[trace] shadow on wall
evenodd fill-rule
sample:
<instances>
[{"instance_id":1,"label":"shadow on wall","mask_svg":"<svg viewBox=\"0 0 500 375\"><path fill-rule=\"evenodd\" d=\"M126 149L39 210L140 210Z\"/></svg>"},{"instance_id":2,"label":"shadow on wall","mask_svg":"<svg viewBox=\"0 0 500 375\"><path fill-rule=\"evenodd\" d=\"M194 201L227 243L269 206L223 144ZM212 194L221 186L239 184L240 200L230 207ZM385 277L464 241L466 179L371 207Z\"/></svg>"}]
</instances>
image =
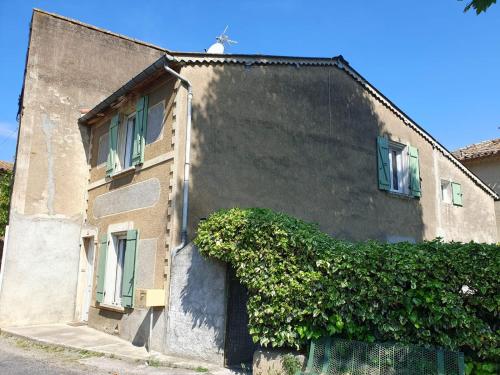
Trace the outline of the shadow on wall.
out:
<instances>
[{"instance_id":1,"label":"shadow on wall","mask_svg":"<svg viewBox=\"0 0 500 375\"><path fill-rule=\"evenodd\" d=\"M335 67L246 66L225 64L216 66L195 66L189 73L194 85L191 191L190 196L189 232L192 239L199 221L219 209L237 207L266 207L295 216L307 221L318 223L322 230L336 237L352 240L403 238L422 240L424 229L420 200L392 196L378 189L377 164L377 135L391 136L382 118L400 122L393 114L377 112L386 110L357 83L349 76ZM201 257L194 247L188 251L184 249L173 263L172 284L174 289L181 286L179 311L171 310L171 321L179 330L182 326L203 333L221 351L226 337L225 292L219 283L225 284L225 268ZM179 283L174 274L182 274L181 269L185 278ZM174 302L176 297L174 290L170 296ZM181 202L180 191L176 200Z\"/></svg>"},{"instance_id":2,"label":"shadow on wall","mask_svg":"<svg viewBox=\"0 0 500 375\"><path fill-rule=\"evenodd\" d=\"M424 237L421 200L394 196L378 189L376 139L380 135L391 137L385 120L407 129L401 121L373 98L366 90L343 71L335 67L256 66L226 65L192 67L195 77L206 77L204 83L194 79L192 163L190 206L190 233L194 233L199 221L219 209L237 207L265 207L290 214L310 222L318 223L322 230L336 237L357 241L369 239L410 238L419 241Z\"/></svg>"}]
</instances>

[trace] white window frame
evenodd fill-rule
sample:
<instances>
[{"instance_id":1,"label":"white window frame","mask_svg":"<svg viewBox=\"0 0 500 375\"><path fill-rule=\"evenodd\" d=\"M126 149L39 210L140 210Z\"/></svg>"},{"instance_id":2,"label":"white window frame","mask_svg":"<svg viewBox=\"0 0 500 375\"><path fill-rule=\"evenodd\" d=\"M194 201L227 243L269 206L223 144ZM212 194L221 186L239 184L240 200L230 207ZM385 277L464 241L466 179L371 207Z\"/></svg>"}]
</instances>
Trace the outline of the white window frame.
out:
<instances>
[{"instance_id":1,"label":"white window frame","mask_svg":"<svg viewBox=\"0 0 500 375\"><path fill-rule=\"evenodd\" d=\"M123 116L123 121L120 123L118 131L118 144L117 149L118 157L116 169L118 171L127 169L133 166L132 160L133 146L133 141L135 122L136 112L134 112L129 115Z\"/></svg>"},{"instance_id":2,"label":"white window frame","mask_svg":"<svg viewBox=\"0 0 500 375\"><path fill-rule=\"evenodd\" d=\"M106 265L104 295L104 304L114 306L121 307L121 297L123 278L123 271L127 239L126 232L118 232L116 233L112 233L110 238L106 260Z\"/></svg>"},{"instance_id":3,"label":"white window frame","mask_svg":"<svg viewBox=\"0 0 500 375\"><path fill-rule=\"evenodd\" d=\"M453 204L453 202L452 179L441 179L440 181L441 197L441 201L444 203L449 204ZM446 186L446 188L443 187Z\"/></svg>"},{"instance_id":4,"label":"white window frame","mask_svg":"<svg viewBox=\"0 0 500 375\"><path fill-rule=\"evenodd\" d=\"M408 149L407 145L391 141L389 141L389 164L390 186L390 191L395 193L409 195L409 166ZM395 186L394 181L394 164L396 167L397 186ZM396 152L396 160L394 160L394 152Z\"/></svg>"}]
</instances>

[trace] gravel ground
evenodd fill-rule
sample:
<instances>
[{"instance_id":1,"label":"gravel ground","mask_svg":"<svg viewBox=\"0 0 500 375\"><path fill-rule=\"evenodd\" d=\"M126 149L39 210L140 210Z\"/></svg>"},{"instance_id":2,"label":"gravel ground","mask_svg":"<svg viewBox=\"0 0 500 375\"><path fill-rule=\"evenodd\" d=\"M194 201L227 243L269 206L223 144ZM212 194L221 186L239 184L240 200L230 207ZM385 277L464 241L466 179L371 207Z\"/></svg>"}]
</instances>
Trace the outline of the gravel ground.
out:
<instances>
[{"instance_id":1,"label":"gravel ground","mask_svg":"<svg viewBox=\"0 0 500 375\"><path fill-rule=\"evenodd\" d=\"M124 375L149 374L184 375L201 375L207 371L201 368L197 371L160 367L152 360L149 364L141 362L130 362L97 355L84 351L76 351L34 343L27 340L11 337L4 335L0 335L0 375L79 375L83 374L102 375Z\"/></svg>"}]
</instances>

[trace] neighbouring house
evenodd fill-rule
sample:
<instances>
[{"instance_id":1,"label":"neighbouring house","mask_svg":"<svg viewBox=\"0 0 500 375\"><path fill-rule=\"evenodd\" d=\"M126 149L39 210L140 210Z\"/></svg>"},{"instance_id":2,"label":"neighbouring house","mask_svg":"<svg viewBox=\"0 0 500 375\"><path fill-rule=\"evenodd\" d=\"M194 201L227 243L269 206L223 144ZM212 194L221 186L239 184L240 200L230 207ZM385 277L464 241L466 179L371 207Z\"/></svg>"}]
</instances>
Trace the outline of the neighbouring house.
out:
<instances>
[{"instance_id":1,"label":"neighbouring house","mask_svg":"<svg viewBox=\"0 0 500 375\"><path fill-rule=\"evenodd\" d=\"M349 240L419 241L441 237L447 240L497 242L494 202L499 195L461 164L452 154L351 67L343 57L319 58L173 52L36 9L33 15L20 112L20 126L8 243L0 300L0 325L13 325L86 321L90 326L122 337L138 345L145 345L151 332L152 349L166 353L194 357L229 366L246 362L255 350L246 328L245 290L238 284L233 271L221 263L202 258L191 243L198 223L219 208L264 206L318 223L323 231ZM443 178L456 184L451 200L443 199ZM150 294L162 305L149 308L143 297ZM80 108L91 108L80 116Z\"/></svg>"},{"instance_id":2,"label":"neighbouring house","mask_svg":"<svg viewBox=\"0 0 500 375\"><path fill-rule=\"evenodd\" d=\"M498 194L500 194L500 138L469 145L453 152L454 156L459 160L470 170L481 179L493 190ZM497 230L500 234L500 200L495 203L495 208L497 224Z\"/></svg>"},{"instance_id":3,"label":"neighbouring house","mask_svg":"<svg viewBox=\"0 0 500 375\"><path fill-rule=\"evenodd\" d=\"M9 199L10 195L9 191L10 183L10 176L12 172L13 168L13 163L8 162L0 160L0 212L0 271L3 257L3 250L8 220ZM7 180L3 179L7 178Z\"/></svg>"}]
</instances>

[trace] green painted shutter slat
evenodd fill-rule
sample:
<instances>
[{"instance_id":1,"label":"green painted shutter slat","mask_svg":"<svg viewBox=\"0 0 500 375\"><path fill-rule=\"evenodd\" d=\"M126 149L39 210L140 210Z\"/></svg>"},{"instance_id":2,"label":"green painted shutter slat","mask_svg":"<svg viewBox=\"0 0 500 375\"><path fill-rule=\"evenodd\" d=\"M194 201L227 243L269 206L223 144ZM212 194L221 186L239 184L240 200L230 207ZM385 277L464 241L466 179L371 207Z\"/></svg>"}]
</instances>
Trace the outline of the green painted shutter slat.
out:
<instances>
[{"instance_id":1,"label":"green painted shutter slat","mask_svg":"<svg viewBox=\"0 0 500 375\"><path fill-rule=\"evenodd\" d=\"M138 236L137 230L128 230L127 233L127 239L125 253L123 270L122 289L121 302L123 307L133 307L134 296L135 274L135 270L136 256Z\"/></svg>"},{"instance_id":2,"label":"green painted shutter slat","mask_svg":"<svg viewBox=\"0 0 500 375\"><path fill-rule=\"evenodd\" d=\"M112 175L115 169L116 163L117 153L118 131L119 120L119 116L117 113L111 120L110 124L109 133L109 149L107 162L106 175L108 177Z\"/></svg>"},{"instance_id":3,"label":"green painted shutter slat","mask_svg":"<svg viewBox=\"0 0 500 375\"><path fill-rule=\"evenodd\" d=\"M148 101L148 96L143 96L137 101L136 106L136 116L134 132L133 144L132 161L134 165L142 164L144 160L145 136L147 127Z\"/></svg>"},{"instance_id":4,"label":"green painted shutter slat","mask_svg":"<svg viewBox=\"0 0 500 375\"><path fill-rule=\"evenodd\" d=\"M410 194L415 197L419 197L422 195L421 192L420 174L419 169L419 157L418 148L411 146L409 146L409 161L410 183Z\"/></svg>"},{"instance_id":5,"label":"green painted shutter slat","mask_svg":"<svg viewBox=\"0 0 500 375\"><path fill-rule=\"evenodd\" d=\"M99 251L98 263L97 276L96 301L102 304L104 297L104 293L105 277L107 254L107 246L108 244L107 235L103 235L100 242Z\"/></svg>"},{"instance_id":6,"label":"green painted shutter slat","mask_svg":"<svg viewBox=\"0 0 500 375\"><path fill-rule=\"evenodd\" d=\"M389 157L389 143L388 138L381 136L377 137L377 149L378 171L378 183L379 189L384 190L390 190L390 180Z\"/></svg>"},{"instance_id":7,"label":"green painted shutter slat","mask_svg":"<svg viewBox=\"0 0 500 375\"><path fill-rule=\"evenodd\" d=\"M454 205L459 206L463 206L463 196L461 188L461 184L453 182L451 183L452 189L452 201Z\"/></svg>"}]
</instances>

